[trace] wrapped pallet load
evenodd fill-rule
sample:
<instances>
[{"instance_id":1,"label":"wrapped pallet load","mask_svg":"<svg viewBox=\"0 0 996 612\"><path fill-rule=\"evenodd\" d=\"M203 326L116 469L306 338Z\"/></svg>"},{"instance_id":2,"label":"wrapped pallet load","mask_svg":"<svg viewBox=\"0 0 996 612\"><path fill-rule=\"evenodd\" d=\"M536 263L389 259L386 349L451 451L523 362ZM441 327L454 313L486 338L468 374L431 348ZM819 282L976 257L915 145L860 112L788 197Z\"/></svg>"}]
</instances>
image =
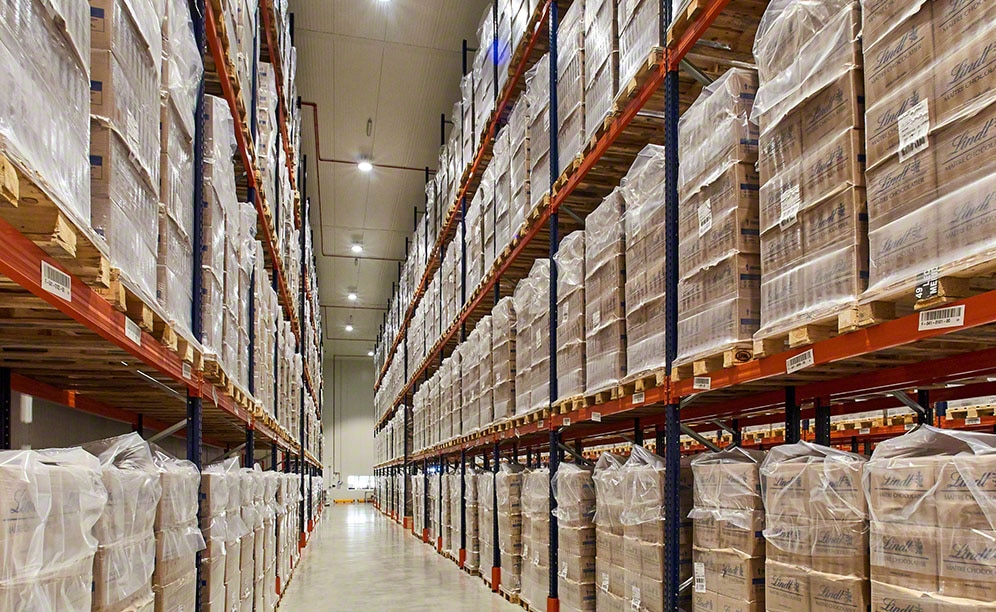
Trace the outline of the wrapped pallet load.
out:
<instances>
[{"instance_id":1,"label":"wrapped pallet load","mask_svg":"<svg viewBox=\"0 0 996 612\"><path fill-rule=\"evenodd\" d=\"M157 469L162 493L155 516L155 570L153 576L153 586L156 610L192 609L196 606L197 582L197 553L205 548L205 542L198 523L198 506L200 482L200 472L192 462L175 458L157 447L153 447L153 460Z\"/></svg>"},{"instance_id":2,"label":"wrapped pallet load","mask_svg":"<svg viewBox=\"0 0 996 612\"><path fill-rule=\"evenodd\" d=\"M516 315L515 338L515 415L523 415L549 406L550 360L550 310L549 306L550 284L550 259L537 259L533 264L528 276L517 284L514 294L514 307Z\"/></svg>"},{"instance_id":3,"label":"wrapped pallet load","mask_svg":"<svg viewBox=\"0 0 996 612\"><path fill-rule=\"evenodd\" d=\"M558 533L558 592L561 609L565 612L594 612L596 601L595 587L596 567L596 540L594 518L596 507L596 497L592 469L572 463L560 463L551 483L558 507L553 511L557 519Z\"/></svg>"},{"instance_id":4,"label":"wrapped pallet load","mask_svg":"<svg viewBox=\"0 0 996 612\"><path fill-rule=\"evenodd\" d=\"M585 337L585 395L593 394L617 385L626 374L625 283L626 274L623 223L624 199L618 187L585 219L585 227L584 329Z\"/></svg>"},{"instance_id":5,"label":"wrapped pallet load","mask_svg":"<svg viewBox=\"0 0 996 612\"><path fill-rule=\"evenodd\" d=\"M535 609L543 608L549 592L550 540L550 471L544 468L525 471L522 476L521 525L522 555L520 600Z\"/></svg>"},{"instance_id":6,"label":"wrapped pallet load","mask_svg":"<svg viewBox=\"0 0 996 612\"><path fill-rule=\"evenodd\" d=\"M501 569L501 589L508 593L519 593L521 585L522 557L522 488L525 469L520 465L503 463L495 477L496 510L498 517L499 530L498 532Z\"/></svg>"},{"instance_id":7,"label":"wrapped pallet load","mask_svg":"<svg viewBox=\"0 0 996 612\"><path fill-rule=\"evenodd\" d=\"M814 2L807 0L777 0L770 3L760 23L753 50L760 81L751 116L759 126L760 227L762 260L761 299L761 326L754 339L764 343L764 354L780 351L784 346L810 343L837 331L839 315L851 308L867 283L868 255L865 179L864 98L859 34L860 18L857 0Z\"/></svg>"},{"instance_id":8,"label":"wrapped pallet load","mask_svg":"<svg viewBox=\"0 0 996 612\"><path fill-rule=\"evenodd\" d=\"M487 428L494 420L494 380L493 327L491 315L485 315L475 329L480 329L480 336L478 340L477 353L478 390L477 394L478 402L477 418L480 429ZM474 411L472 405L469 410Z\"/></svg>"},{"instance_id":9,"label":"wrapped pallet load","mask_svg":"<svg viewBox=\"0 0 996 612\"><path fill-rule=\"evenodd\" d=\"M529 194L529 203L526 212L536 209L543 199L548 196L553 182L551 178L550 137L550 67L548 52L527 73L524 100L528 106L528 175L530 183ZM516 180L513 171L513 181Z\"/></svg>"},{"instance_id":10,"label":"wrapped pallet load","mask_svg":"<svg viewBox=\"0 0 996 612\"><path fill-rule=\"evenodd\" d=\"M869 605L867 511L861 481L865 458L859 455L805 442L775 447L769 451L760 467L761 483L765 509L764 536L766 541L765 580L765 605L767 610L776 611L865 612Z\"/></svg>"},{"instance_id":11,"label":"wrapped pallet load","mask_svg":"<svg viewBox=\"0 0 996 612\"><path fill-rule=\"evenodd\" d=\"M996 187L993 170L995 130L990 129L996 117L993 56L991 43L996 26L996 5L986 0L922 0L899 2L892 0L862 0L868 160L867 164L870 271L869 288L862 301L914 296L919 299L966 296L973 266L991 261L994 253L992 201Z\"/></svg>"},{"instance_id":12,"label":"wrapped pallet load","mask_svg":"<svg viewBox=\"0 0 996 612\"><path fill-rule=\"evenodd\" d=\"M896 610L958 611L996 609L996 513L996 480L993 475L996 464L996 435L938 429L928 426L922 426L908 434L882 442L876 448L866 465L863 479L870 520L869 545L870 549L871 605L873 611Z\"/></svg>"},{"instance_id":13,"label":"wrapped pallet load","mask_svg":"<svg viewBox=\"0 0 996 612\"><path fill-rule=\"evenodd\" d=\"M477 469L469 469L464 476L465 483L463 525L466 535L466 543L464 561L464 568L472 572L480 570L480 538L478 512L479 505L478 498L478 481L480 474Z\"/></svg>"},{"instance_id":14,"label":"wrapped pallet load","mask_svg":"<svg viewBox=\"0 0 996 612\"><path fill-rule=\"evenodd\" d=\"M585 231L577 231L571 233L562 240L554 260L557 270L557 384L558 401L582 395L586 388L585 380L586 366L585 319Z\"/></svg>"},{"instance_id":15,"label":"wrapped pallet load","mask_svg":"<svg viewBox=\"0 0 996 612\"><path fill-rule=\"evenodd\" d=\"M760 325L760 245L758 235L758 178L754 166L757 160L757 127L749 119L757 85L757 73L744 69L732 69L707 87L679 121L679 149L682 162L679 169L679 210L678 355L675 363L699 374L747 360L751 355L753 335ZM685 374L685 368L679 368L679 375Z\"/></svg>"},{"instance_id":16,"label":"wrapped pallet load","mask_svg":"<svg viewBox=\"0 0 996 612\"><path fill-rule=\"evenodd\" d=\"M617 4L616 0L586 0L583 19L584 55L584 91L585 137L590 140L602 128L604 120L610 115L618 88L619 66L616 14Z\"/></svg>"},{"instance_id":17,"label":"wrapped pallet load","mask_svg":"<svg viewBox=\"0 0 996 612\"><path fill-rule=\"evenodd\" d=\"M94 559L99 544L93 527L101 518L108 499L98 459L79 448L68 449L0 451L0 606L1 610L51 610L84 612L91 611Z\"/></svg>"},{"instance_id":18,"label":"wrapped pallet load","mask_svg":"<svg viewBox=\"0 0 996 612\"><path fill-rule=\"evenodd\" d=\"M148 444L136 432L87 444L84 448L100 460L101 478L108 493L108 500L93 530L99 544L93 567L93 611L98 612L109 612L133 608L142 609L153 604L152 580L156 558L156 539L154 529L157 508L162 492L159 476Z\"/></svg>"},{"instance_id":19,"label":"wrapped pallet load","mask_svg":"<svg viewBox=\"0 0 996 612\"><path fill-rule=\"evenodd\" d=\"M596 609L600 611L621 612L628 609L625 599L625 577L624 526L622 521L623 503L623 466L626 458L606 452L599 457L593 473L593 479L596 495L596 509L594 517L596 542L596 566L595 570L596 592Z\"/></svg>"},{"instance_id":20,"label":"wrapped pallet load","mask_svg":"<svg viewBox=\"0 0 996 612\"><path fill-rule=\"evenodd\" d=\"M492 311L492 351L493 406L494 404L493 422L499 422L514 416L516 409L516 341L517 319L514 298L509 295L498 301Z\"/></svg>"},{"instance_id":21,"label":"wrapped pallet load","mask_svg":"<svg viewBox=\"0 0 996 612\"><path fill-rule=\"evenodd\" d=\"M527 92L520 97L510 112L507 126L509 142L510 173L509 178L511 193L509 202L510 214L510 235L514 237L520 233L533 206L532 185L534 178L531 174L531 161L534 155L530 149L530 134L532 111L530 104L530 97L527 84ZM541 195L546 193L548 189L542 186L549 183L548 178L544 177L535 184Z\"/></svg>"},{"instance_id":22,"label":"wrapped pallet load","mask_svg":"<svg viewBox=\"0 0 996 612\"><path fill-rule=\"evenodd\" d=\"M585 40L583 35L584 17L586 7L585 2L575 2L565 11L557 32L557 115L559 123L557 127L558 148L559 158L558 162L559 176L569 170L573 163L579 160L586 144L584 95L585 73Z\"/></svg>"},{"instance_id":23,"label":"wrapped pallet load","mask_svg":"<svg viewBox=\"0 0 996 612\"><path fill-rule=\"evenodd\" d=\"M693 561L694 575L693 604L695 610L722 610L726 609L761 610L765 605L765 541L763 537L764 518L758 465L764 460L764 452L732 447L726 450L699 455L691 460L694 484L694 506L689 516L693 521Z\"/></svg>"},{"instance_id":24,"label":"wrapped pallet load","mask_svg":"<svg viewBox=\"0 0 996 612\"><path fill-rule=\"evenodd\" d=\"M478 508L477 513L478 522L480 573L482 578L489 584L493 583L496 568L494 562L495 548L496 544L494 538L495 504L495 491L494 487L495 475L489 471L478 474L476 479L477 483Z\"/></svg>"}]
</instances>

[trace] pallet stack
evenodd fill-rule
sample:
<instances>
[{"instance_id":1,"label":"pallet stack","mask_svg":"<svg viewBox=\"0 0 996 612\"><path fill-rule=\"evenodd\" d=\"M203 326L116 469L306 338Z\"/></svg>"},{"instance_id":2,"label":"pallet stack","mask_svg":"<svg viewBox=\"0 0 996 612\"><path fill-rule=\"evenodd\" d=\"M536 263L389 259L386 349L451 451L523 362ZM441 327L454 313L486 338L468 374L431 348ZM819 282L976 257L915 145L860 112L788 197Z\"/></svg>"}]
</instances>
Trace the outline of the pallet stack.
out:
<instances>
[{"instance_id":1,"label":"pallet stack","mask_svg":"<svg viewBox=\"0 0 996 612\"><path fill-rule=\"evenodd\" d=\"M568 170L580 155L586 143L584 93L585 77L585 56L586 50L583 27L586 6L584 1L572 3L565 13L558 28L557 69L557 98L558 102L557 115L559 123L557 127L558 149L559 154L558 167L560 174Z\"/></svg>"},{"instance_id":2,"label":"pallet stack","mask_svg":"<svg viewBox=\"0 0 996 612\"><path fill-rule=\"evenodd\" d=\"M516 364L517 354L516 343L517 317L514 298L508 296L499 300L492 312L492 321L493 411L493 422L500 422L514 415L516 411L516 383L517 375Z\"/></svg>"},{"instance_id":3,"label":"pallet stack","mask_svg":"<svg viewBox=\"0 0 996 612\"><path fill-rule=\"evenodd\" d=\"M583 394L586 388L585 281L585 231L578 231L570 234L562 240L554 260L557 270L557 400L561 401Z\"/></svg>"},{"instance_id":4,"label":"pallet stack","mask_svg":"<svg viewBox=\"0 0 996 612\"><path fill-rule=\"evenodd\" d=\"M552 484L557 503L556 513L558 532L558 593L562 610L566 612L594 612L596 601L596 540L594 518L596 507L595 486L592 477L592 470L570 463L560 463Z\"/></svg>"},{"instance_id":5,"label":"pallet stack","mask_svg":"<svg viewBox=\"0 0 996 612\"><path fill-rule=\"evenodd\" d=\"M551 160L550 155L550 69L549 54L545 54L526 75L526 89L523 100L519 104L525 102L528 106L528 173L530 188L530 194L526 211L530 211L536 208L550 192L553 180L550 171Z\"/></svg>"},{"instance_id":6,"label":"pallet stack","mask_svg":"<svg viewBox=\"0 0 996 612\"><path fill-rule=\"evenodd\" d=\"M479 567L481 576L487 583L491 585L493 572L495 547L493 524L496 509L495 502L495 475L489 471L477 475L477 490L478 510L477 515L478 521L477 530L479 538Z\"/></svg>"},{"instance_id":7,"label":"pallet stack","mask_svg":"<svg viewBox=\"0 0 996 612\"><path fill-rule=\"evenodd\" d=\"M523 552L522 531L522 495L524 472L522 466L515 464L502 464L494 479L494 484L497 504L496 509L499 526L498 532L501 569L501 588L504 593L518 594L521 587Z\"/></svg>"},{"instance_id":8,"label":"pallet stack","mask_svg":"<svg viewBox=\"0 0 996 612\"><path fill-rule=\"evenodd\" d=\"M520 601L534 609L543 609L549 591L550 547L550 474L548 468L525 471L522 477L521 522L521 534L522 548Z\"/></svg>"},{"instance_id":9,"label":"pallet stack","mask_svg":"<svg viewBox=\"0 0 996 612\"><path fill-rule=\"evenodd\" d=\"M626 374L626 328L624 291L626 274L623 222L624 200L620 190L616 188L585 220L585 280L585 394L592 394L616 386Z\"/></svg>"},{"instance_id":10,"label":"pallet stack","mask_svg":"<svg viewBox=\"0 0 996 612\"><path fill-rule=\"evenodd\" d=\"M605 451L598 459L593 474L593 478L596 494L596 511L594 517L596 542L595 577L596 587L596 610L620 611L627 609L625 597L625 574L624 527L622 520L623 504L623 475L622 468L626 458Z\"/></svg>"},{"instance_id":11,"label":"pallet stack","mask_svg":"<svg viewBox=\"0 0 996 612\"><path fill-rule=\"evenodd\" d=\"M200 483L200 473L195 464L174 458L159 450L153 450L153 457L159 476L161 495L155 517L155 570L153 574L153 587L156 608L164 610L196 607L197 585L197 553L204 549L205 543L198 522L198 506Z\"/></svg>"},{"instance_id":12,"label":"pallet stack","mask_svg":"<svg viewBox=\"0 0 996 612\"><path fill-rule=\"evenodd\" d=\"M584 54L584 88L585 136L589 139L600 132L604 121L611 113L619 85L619 63L617 22L616 18L617 2L613 0L586 0L583 20Z\"/></svg>"},{"instance_id":13,"label":"pallet stack","mask_svg":"<svg viewBox=\"0 0 996 612\"><path fill-rule=\"evenodd\" d=\"M528 276L517 284L514 295L514 307L516 314L515 341L515 415L519 416L549 406L550 348L549 322L550 260L538 259L534 263Z\"/></svg>"},{"instance_id":14,"label":"pallet stack","mask_svg":"<svg viewBox=\"0 0 996 612\"><path fill-rule=\"evenodd\" d=\"M466 536L466 543L464 565L464 569L472 573L478 572L481 566L481 550L479 524L479 502L478 498L480 473L476 470L469 470L465 476L465 494L464 498L465 510L463 517L463 524Z\"/></svg>"}]
</instances>

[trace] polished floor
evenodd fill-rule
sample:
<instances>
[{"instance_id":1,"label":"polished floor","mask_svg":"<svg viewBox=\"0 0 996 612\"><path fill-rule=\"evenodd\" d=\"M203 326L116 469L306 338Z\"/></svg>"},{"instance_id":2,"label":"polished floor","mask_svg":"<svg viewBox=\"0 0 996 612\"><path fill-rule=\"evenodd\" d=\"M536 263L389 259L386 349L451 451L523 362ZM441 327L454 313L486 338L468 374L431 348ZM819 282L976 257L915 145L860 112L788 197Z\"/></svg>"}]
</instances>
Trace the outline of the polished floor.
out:
<instances>
[{"instance_id":1,"label":"polished floor","mask_svg":"<svg viewBox=\"0 0 996 612\"><path fill-rule=\"evenodd\" d=\"M368 504L350 504L327 507L279 606L279 612L395 612L501 612L522 611L519 607L492 593L480 578L471 576L421 542Z\"/></svg>"}]
</instances>

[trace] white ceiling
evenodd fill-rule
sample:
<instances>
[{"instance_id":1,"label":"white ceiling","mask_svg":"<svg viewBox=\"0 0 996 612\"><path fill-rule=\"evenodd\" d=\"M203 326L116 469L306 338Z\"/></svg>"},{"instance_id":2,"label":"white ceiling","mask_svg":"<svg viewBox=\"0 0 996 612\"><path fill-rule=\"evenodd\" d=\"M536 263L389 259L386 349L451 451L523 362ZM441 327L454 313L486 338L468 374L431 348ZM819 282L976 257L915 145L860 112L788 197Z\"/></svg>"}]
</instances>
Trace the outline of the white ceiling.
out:
<instances>
[{"instance_id":1,"label":"white ceiling","mask_svg":"<svg viewBox=\"0 0 996 612\"><path fill-rule=\"evenodd\" d=\"M449 115L459 95L462 39L474 46L477 26L488 4L487 0L290 0L295 19L295 42L298 52L297 90L303 101L317 103L322 158L353 161L366 156L376 164L435 169L438 157L440 114ZM302 152L308 159L307 194L311 200L320 291L323 308L326 356L365 356L372 349L405 251L405 239L413 231L413 208L424 203L424 172L378 168L365 175L353 165L317 161L312 107L303 107ZM354 260L349 246L360 241L365 251ZM346 299L351 290L359 296L354 303ZM353 332L344 331L351 318ZM368 118L373 125L368 136Z\"/></svg>"}]
</instances>

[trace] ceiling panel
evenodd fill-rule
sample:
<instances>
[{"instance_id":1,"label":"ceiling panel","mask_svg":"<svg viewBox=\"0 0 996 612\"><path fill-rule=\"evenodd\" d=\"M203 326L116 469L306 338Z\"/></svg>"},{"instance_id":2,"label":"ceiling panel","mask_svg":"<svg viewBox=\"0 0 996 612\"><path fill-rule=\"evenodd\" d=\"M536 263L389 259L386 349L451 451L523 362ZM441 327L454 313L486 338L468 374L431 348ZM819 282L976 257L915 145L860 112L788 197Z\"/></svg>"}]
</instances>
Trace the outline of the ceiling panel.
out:
<instances>
[{"instance_id":1,"label":"ceiling panel","mask_svg":"<svg viewBox=\"0 0 996 612\"><path fill-rule=\"evenodd\" d=\"M413 209L424 205L424 167L436 168L439 149L439 116L448 116L459 97L462 39L476 41L476 30L488 2L484 0L291 0L291 9L295 14L295 40L298 50L298 92L304 101L317 103L317 112L307 105L302 109L302 154L307 156L307 195L310 200L318 260L318 273L322 303L375 309L387 305L399 266L396 260L405 257L405 239L412 234ZM373 340L339 339L351 313L356 328L350 336L374 339L383 318L382 310L325 308L326 355L366 356ZM377 168L365 175L354 164L361 158L369 158L376 164L407 167L413 170ZM364 245L363 257L384 258L388 261L355 260L349 256L351 243L358 241ZM360 298L351 304L344 296L354 290ZM316 123L322 151L317 151L315 139Z\"/></svg>"}]
</instances>

